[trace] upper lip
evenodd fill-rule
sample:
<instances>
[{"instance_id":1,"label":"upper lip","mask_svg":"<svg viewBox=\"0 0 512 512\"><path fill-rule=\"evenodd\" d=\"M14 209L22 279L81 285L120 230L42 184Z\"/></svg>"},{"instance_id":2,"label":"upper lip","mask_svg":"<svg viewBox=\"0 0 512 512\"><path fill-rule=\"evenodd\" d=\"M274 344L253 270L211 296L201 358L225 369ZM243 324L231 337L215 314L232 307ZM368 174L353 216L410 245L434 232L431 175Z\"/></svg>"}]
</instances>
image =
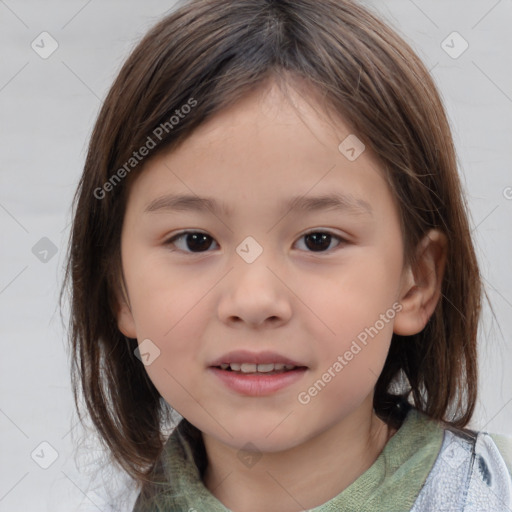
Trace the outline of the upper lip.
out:
<instances>
[{"instance_id":1,"label":"upper lip","mask_svg":"<svg viewBox=\"0 0 512 512\"><path fill-rule=\"evenodd\" d=\"M279 363L300 367L301 366L307 366L274 352L269 351L255 352L244 350L238 350L227 353L211 362L209 366L219 366L224 363L237 363L241 364L246 363L260 364Z\"/></svg>"}]
</instances>

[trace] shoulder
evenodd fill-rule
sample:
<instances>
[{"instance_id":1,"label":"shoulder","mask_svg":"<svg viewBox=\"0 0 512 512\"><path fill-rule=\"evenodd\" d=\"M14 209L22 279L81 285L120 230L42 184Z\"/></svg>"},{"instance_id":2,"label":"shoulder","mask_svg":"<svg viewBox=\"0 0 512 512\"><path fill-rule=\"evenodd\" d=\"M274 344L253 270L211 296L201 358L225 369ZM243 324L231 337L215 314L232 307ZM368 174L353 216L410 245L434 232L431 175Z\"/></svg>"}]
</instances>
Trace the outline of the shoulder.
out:
<instances>
[{"instance_id":1,"label":"shoulder","mask_svg":"<svg viewBox=\"0 0 512 512\"><path fill-rule=\"evenodd\" d=\"M416 512L443 509L443 504L450 503L454 506L453 510L468 512L492 511L497 512L512 510L512 441L510 437L486 432L455 428L443 423L443 441L434 465L418 496L412 511Z\"/></svg>"},{"instance_id":2,"label":"shoulder","mask_svg":"<svg viewBox=\"0 0 512 512\"><path fill-rule=\"evenodd\" d=\"M477 506L484 510L490 506L489 510L512 510L512 440L506 436L484 432L478 432L474 444L474 452L469 483L469 490L467 499L469 506L474 506L469 510L477 510Z\"/></svg>"},{"instance_id":3,"label":"shoulder","mask_svg":"<svg viewBox=\"0 0 512 512\"><path fill-rule=\"evenodd\" d=\"M500 434L488 433L484 433L491 438L504 461L509 473L512 479L512 434L511 436Z\"/></svg>"}]
</instances>

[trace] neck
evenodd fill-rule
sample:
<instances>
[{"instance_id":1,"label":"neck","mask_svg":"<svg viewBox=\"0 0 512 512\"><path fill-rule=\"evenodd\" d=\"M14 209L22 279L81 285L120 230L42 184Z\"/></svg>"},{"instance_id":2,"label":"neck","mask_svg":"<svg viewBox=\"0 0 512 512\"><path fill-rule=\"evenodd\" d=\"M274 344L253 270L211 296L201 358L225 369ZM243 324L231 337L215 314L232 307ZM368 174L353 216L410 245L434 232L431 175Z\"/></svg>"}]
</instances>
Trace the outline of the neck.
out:
<instances>
[{"instance_id":1,"label":"neck","mask_svg":"<svg viewBox=\"0 0 512 512\"><path fill-rule=\"evenodd\" d=\"M241 462L238 449L231 447L203 434L208 463L203 482L211 493L228 508L235 512L252 512L256 509L271 512L296 512L319 506L333 498L349 486L374 463L394 431L378 418L371 407L363 414L359 411L306 442L285 451L264 453L257 463L248 467Z\"/></svg>"}]
</instances>

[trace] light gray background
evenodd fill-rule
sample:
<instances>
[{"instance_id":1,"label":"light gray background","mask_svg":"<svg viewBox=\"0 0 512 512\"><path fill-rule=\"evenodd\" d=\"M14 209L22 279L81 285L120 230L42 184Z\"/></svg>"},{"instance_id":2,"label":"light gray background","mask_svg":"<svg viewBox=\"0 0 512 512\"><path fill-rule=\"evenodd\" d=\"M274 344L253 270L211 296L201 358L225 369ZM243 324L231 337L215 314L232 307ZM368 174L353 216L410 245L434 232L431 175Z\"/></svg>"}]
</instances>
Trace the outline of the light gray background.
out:
<instances>
[{"instance_id":1,"label":"light gray background","mask_svg":"<svg viewBox=\"0 0 512 512\"><path fill-rule=\"evenodd\" d=\"M1 336L2 350L0 377L0 511L76 510L81 500L85 510L109 510L98 493L88 490L88 474L78 472L73 459L73 448L80 434L71 396L65 334L57 304L70 221L70 203L83 166L88 141L100 104L122 63L135 43L174 3L161 1L66 1L0 0L0 141L0 222L2 239L0 285ZM486 304L480 338L481 393L476 414L470 428L512 434L512 272L511 267L512 245L512 70L512 0L396 0L381 2L375 0L364 2L377 11L407 39L427 65L441 90L453 129L463 180L471 208L473 232L485 281L496 316L494 321ZM30 45L44 30L50 33L60 46L48 59L42 59ZM446 53L441 43L455 30L469 43L469 48L456 60ZM56 246L57 252L44 263L31 250L45 236ZM39 443L48 442L59 456L47 470L38 464L51 461L51 449ZM445 43L460 49L461 40ZM88 449L83 452L92 457L98 452Z\"/></svg>"}]
</instances>

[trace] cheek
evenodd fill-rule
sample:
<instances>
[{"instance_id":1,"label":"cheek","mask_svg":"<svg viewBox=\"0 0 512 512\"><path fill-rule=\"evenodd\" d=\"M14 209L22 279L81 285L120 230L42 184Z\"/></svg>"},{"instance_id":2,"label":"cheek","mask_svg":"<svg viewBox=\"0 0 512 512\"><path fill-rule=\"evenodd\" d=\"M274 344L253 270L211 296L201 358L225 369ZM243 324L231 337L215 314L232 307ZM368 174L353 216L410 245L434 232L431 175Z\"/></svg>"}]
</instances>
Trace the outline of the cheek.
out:
<instances>
[{"instance_id":1,"label":"cheek","mask_svg":"<svg viewBox=\"0 0 512 512\"><path fill-rule=\"evenodd\" d=\"M160 339L171 335L179 325L191 315L197 321L204 317L199 316L198 311L201 302L215 283L215 276L211 276L206 272L202 275L192 268L180 267L171 263L168 255L164 251L156 253L140 251L132 253L126 262L126 269L125 273L130 294L130 298L138 330L148 338L150 334Z\"/></svg>"},{"instance_id":2,"label":"cheek","mask_svg":"<svg viewBox=\"0 0 512 512\"><path fill-rule=\"evenodd\" d=\"M169 352L172 347L176 354L181 356L188 353L193 353L193 349L198 349L201 339L201 335L211 318L212 312L208 304L207 291L212 286L204 282L201 286L196 282L187 286L177 280L167 285L160 280L152 285L149 281L145 283L133 305L133 309L139 337L152 338L162 351Z\"/></svg>"},{"instance_id":3,"label":"cheek","mask_svg":"<svg viewBox=\"0 0 512 512\"><path fill-rule=\"evenodd\" d=\"M337 381L339 385L330 385L330 392L325 394L325 399L330 395L334 401L340 400L347 388L360 391L364 389L369 392L377 380L386 359L393 331L393 324L396 313L395 292L400 272L399 264L383 256L380 251L365 248L320 280L304 283L303 295L308 287L307 302L308 308L302 308L308 319L309 330L317 341L315 345L315 352L318 357L314 375L316 379ZM337 377L333 378L328 374L321 378L330 369Z\"/></svg>"},{"instance_id":4,"label":"cheek","mask_svg":"<svg viewBox=\"0 0 512 512\"><path fill-rule=\"evenodd\" d=\"M341 265L328 269L325 276L317 276L303 285L302 295L306 298L305 302L318 319L320 324L324 327L323 332L337 335L343 333L353 335L372 324L393 305L400 277L399 265L382 256L377 250L371 251L364 248L355 253Z\"/></svg>"},{"instance_id":5,"label":"cheek","mask_svg":"<svg viewBox=\"0 0 512 512\"><path fill-rule=\"evenodd\" d=\"M317 297L319 315L328 327L316 320L314 330L316 364L312 369L311 377L302 388L302 400L297 400L301 404L306 404L311 415L323 415L327 409L334 414L338 411L354 410L372 392L381 373L388 353L393 330L393 319L396 313L385 294L378 297L375 288L370 295L363 293L359 287L352 294L349 287L331 292L332 301Z\"/></svg>"},{"instance_id":6,"label":"cheek","mask_svg":"<svg viewBox=\"0 0 512 512\"><path fill-rule=\"evenodd\" d=\"M126 262L125 276L130 294L130 299L138 337L139 344L148 338L154 346L153 350L158 354L145 369L158 390L167 397L176 393L176 389L193 366L197 364L206 325L210 321L212 313L208 301L208 292L214 285L216 281L213 277L198 279L197 273L178 272L160 259L149 258L145 261L141 255L132 253Z\"/></svg>"},{"instance_id":7,"label":"cheek","mask_svg":"<svg viewBox=\"0 0 512 512\"><path fill-rule=\"evenodd\" d=\"M156 292L152 290L151 299L140 305L137 318L139 332L143 333L139 339L148 338L158 347L159 354L150 365L145 367L149 377L159 392L170 405L182 414L190 409L191 397L196 395L195 386L198 382L197 378L199 365L203 364L201 341L204 337L204 332L207 326L207 322L211 315L204 309L208 306L205 301L200 299L204 296L204 290L200 293L189 292L179 296L179 301L169 297L168 291Z\"/></svg>"}]
</instances>

